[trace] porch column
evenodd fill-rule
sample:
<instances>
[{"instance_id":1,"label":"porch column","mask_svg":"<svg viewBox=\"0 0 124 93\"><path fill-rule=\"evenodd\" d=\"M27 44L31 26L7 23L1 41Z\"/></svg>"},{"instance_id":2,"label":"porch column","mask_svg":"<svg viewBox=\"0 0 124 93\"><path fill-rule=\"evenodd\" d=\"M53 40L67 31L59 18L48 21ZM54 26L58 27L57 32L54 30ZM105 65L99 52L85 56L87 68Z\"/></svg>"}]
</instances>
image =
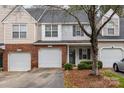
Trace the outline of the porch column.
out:
<instances>
[{"instance_id":1,"label":"porch column","mask_svg":"<svg viewBox=\"0 0 124 93\"><path fill-rule=\"evenodd\" d=\"M67 45L67 63L69 63L69 45Z\"/></svg>"}]
</instances>

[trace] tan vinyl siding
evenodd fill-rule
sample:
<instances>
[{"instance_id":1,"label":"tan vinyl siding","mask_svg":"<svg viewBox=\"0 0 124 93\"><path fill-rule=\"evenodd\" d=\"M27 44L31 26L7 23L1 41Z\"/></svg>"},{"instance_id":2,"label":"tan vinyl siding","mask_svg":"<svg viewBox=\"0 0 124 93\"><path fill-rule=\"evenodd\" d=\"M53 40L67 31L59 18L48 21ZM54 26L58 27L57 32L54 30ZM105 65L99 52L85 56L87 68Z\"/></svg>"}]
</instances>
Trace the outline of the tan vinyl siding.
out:
<instances>
[{"instance_id":1,"label":"tan vinyl siding","mask_svg":"<svg viewBox=\"0 0 124 93\"><path fill-rule=\"evenodd\" d=\"M37 40L41 40L41 32L42 28L40 27L43 27L39 24L37 27Z\"/></svg>"},{"instance_id":2,"label":"tan vinyl siding","mask_svg":"<svg viewBox=\"0 0 124 93\"><path fill-rule=\"evenodd\" d=\"M5 38L5 44L13 44L17 43L15 44L22 43L31 43L35 42L36 38L36 27L35 23L36 23L34 19L22 8L21 7L20 11L18 11L16 10L11 13L7 18L7 19L4 20L4 26L5 36L4 34ZM27 38L23 39L14 39L12 38L13 24L22 24L22 23L26 24L27 31L26 29L27 33Z\"/></svg>"},{"instance_id":3,"label":"tan vinyl siding","mask_svg":"<svg viewBox=\"0 0 124 93\"><path fill-rule=\"evenodd\" d=\"M34 41L34 33L35 29L34 28L34 24L26 24L27 30L27 35L26 39L13 39L12 36L12 24L6 24L4 25L5 29L5 44L13 44L18 43L16 44L21 43L33 43Z\"/></svg>"},{"instance_id":4,"label":"tan vinyl siding","mask_svg":"<svg viewBox=\"0 0 124 93\"><path fill-rule=\"evenodd\" d=\"M116 14L114 14L112 18L109 22L110 22L110 21L114 23L114 35L112 36L119 36L120 34L120 28L119 30L120 24L119 25L120 21L120 20L118 15ZM113 12L113 10L111 9L103 16L102 20L102 24L108 19ZM103 27L102 32L103 37L104 36L108 36L108 25L107 24Z\"/></svg>"},{"instance_id":5,"label":"tan vinyl siding","mask_svg":"<svg viewBox=\"0 0 124 93\"><path fill-rule=\"evenodd\" d=\"M62 25L62 40L89 40L89 36L88 38L84 33L84 36L73 36L73 25ZM86 27L88 28L84 28L90 33L91 31L90 27ZM85 27L85 26L84 25L84 27Z\"/></svg>"},{"instance_id":6,"label":"tan vinyl siding","mask_svg":"<svg viewBox=\"0 0 124 93\"><path fill-rule=\"evenodd\" d=\"M13 7L14 7L16 6L12 6L6 5L6 8L3 7L3 5L0 5L0 43L3 43L4 41L4 28L2 23L1 22L10 11L11 11Z\"/></svg>"},{"instance_id":7,"label":"tan vinyl siding","mask_svg":"<svg viewBox=\"0 0 124 93\"><path fill-rule=\"evenodd\" d=\"M114 23L114 36L119 36L119 19L115 18L112 18L111 21L112 22ZM103 32L102 31L103 35L103 36L107 36L108 34L108 25L106 24L102 30ZM103 24L106 20L106 18L102 19L103 20Z\"/></svg>"}]
</instances>

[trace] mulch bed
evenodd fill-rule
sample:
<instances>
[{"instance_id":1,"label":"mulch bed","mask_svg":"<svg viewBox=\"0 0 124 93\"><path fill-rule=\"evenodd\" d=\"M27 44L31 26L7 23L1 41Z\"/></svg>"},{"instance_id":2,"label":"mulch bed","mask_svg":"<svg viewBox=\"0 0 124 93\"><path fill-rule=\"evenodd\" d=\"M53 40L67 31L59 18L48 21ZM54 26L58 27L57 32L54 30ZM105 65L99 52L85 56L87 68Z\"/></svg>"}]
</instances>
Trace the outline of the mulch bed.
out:
<instances>
[{"instance_id":1,"label":"mulch bed","mask_svg":"<svg viewBox=\"0 0 124 93\"><path fill-rule=\"evenodd\" d=\"M115 81L114 81L108 78L101 75L97 76L94 76L90 75L90 70L80 70L74 69L76 70L64 71L64 83L65 87L71 88L75 88L73 87L78 88L110 88L117 87L117 83L119 82Z\"/></svg>"}]
</instances>

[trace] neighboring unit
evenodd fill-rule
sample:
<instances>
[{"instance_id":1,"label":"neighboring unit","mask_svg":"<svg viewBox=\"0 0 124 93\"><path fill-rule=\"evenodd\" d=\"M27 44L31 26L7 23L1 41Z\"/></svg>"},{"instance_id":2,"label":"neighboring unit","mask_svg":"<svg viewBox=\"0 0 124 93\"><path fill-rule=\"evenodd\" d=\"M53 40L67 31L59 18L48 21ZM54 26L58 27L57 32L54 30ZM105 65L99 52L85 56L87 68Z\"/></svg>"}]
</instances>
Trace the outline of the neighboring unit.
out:
<instances>
[{"instance_id":1,"label":"neighboring unit","mask_svg":"<svg viewBox=\"0 0 124 93\"><path fill-rule=\"evenodd\" d=\"M22 6L10 6L14 8L3 16L1 23L1 26L3 26L3 28L1 32L1 35L3 35L1 44L2 44L1 51L2 49L1 54L3 54L3 67L5 71L26 71L30 70L35 67L42 68L60 68L66 63L71 63L76 65L80 63L81 60L93 59L91 57L91 45L89 39L80 29L75 19L70 15L61 10L53 9L49 7L45 8L47 9L41 8L30 8L26 9ZM100 34L98 39L99 43L98 45L99 49L98 57L103 63L103 67L107 68L111 68L112 67L114 62L119 60L123 58L124 56L124 18L119 17L116 13L112 18L110 22L106 24L106 26L102 29L101 34ZM90 26L88 20L87 15L83 12L77 11L79 12L75 12L75 15L80 19L82 24L89 33L91 32ZM99 22L101 25L106 19L113 11L111 8L103 17Z\"/></svg>"}]
</instances>

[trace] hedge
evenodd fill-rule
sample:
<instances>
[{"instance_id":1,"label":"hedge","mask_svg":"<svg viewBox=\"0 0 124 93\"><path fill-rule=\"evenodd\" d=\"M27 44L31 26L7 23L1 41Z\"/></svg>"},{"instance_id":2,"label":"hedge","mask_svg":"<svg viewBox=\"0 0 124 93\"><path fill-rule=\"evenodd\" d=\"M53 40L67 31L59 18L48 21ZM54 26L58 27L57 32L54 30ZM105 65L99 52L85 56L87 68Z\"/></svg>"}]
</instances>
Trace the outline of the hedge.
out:
<instances>
[{"instance_id":1,"label":"hedge","mask_svg":"<svg viewBox=\"0 0 124 93\"><path fill-rule=\"evenodd\" d=\"M81 61L78 65L78 70L85 69L92 69L92 65L93 61L91 60L83 60L85 61ZM98 61L98 68L101 69L103 65L101 61Z\"/></svg>"},{"instance_id":2,"label":"hedge","mask_svg":"<svg viewBox=\"0 0 124 93\"><path fill-rule=\"evenodd\" d=\"M67 70L72 70L73 69L73 65L69 63L65 63L67 64L64 64L64 69Z\"/></svg>"}]
</instances>

